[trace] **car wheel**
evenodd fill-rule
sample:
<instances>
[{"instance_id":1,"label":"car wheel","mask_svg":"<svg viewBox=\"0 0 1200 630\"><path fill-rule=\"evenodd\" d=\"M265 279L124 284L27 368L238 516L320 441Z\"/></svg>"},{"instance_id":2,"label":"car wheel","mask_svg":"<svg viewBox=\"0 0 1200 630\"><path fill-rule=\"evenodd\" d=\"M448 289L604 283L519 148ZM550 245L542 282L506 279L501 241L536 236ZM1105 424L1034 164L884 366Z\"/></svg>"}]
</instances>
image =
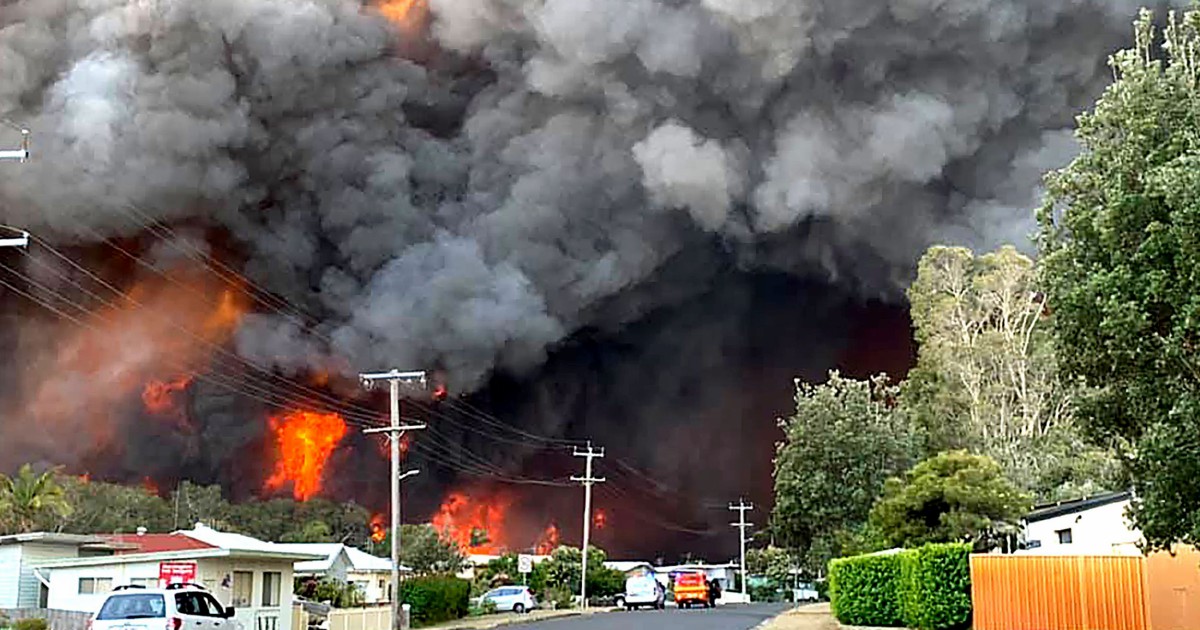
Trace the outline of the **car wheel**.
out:
<instances>
[{"instance_id":1,"label":"car wheel","mask_svg":"<svg viewBox=\"0 0 1200 630\"><path fill-rule=\"evenodd\" d=\"M615 607L619 608L626 607L625 600L623 597L617 597L614 602L615 603Z\"/></svg>"},{"instance_id":2,"label":"car wheel","mask_svg":"<svg viewBox=\"0 0 1200 630\"><path fill-rule=\"evenodd\" d=\"M518 603L514 605L513 610L515 613L520 614L524 613L526 609L525 605L522 603Z\"/></svg>"}]
</instances>

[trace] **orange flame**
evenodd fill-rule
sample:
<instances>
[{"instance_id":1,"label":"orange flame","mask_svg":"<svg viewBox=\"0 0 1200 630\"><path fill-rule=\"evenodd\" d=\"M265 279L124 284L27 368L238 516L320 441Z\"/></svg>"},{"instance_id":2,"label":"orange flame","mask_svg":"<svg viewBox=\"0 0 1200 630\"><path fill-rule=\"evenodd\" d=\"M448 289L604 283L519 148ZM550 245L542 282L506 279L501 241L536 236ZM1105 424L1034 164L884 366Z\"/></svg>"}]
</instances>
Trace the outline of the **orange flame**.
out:
<instances>
[{"instance_id":1,"label":"orange flame","mask_svg":"<svg viewBox=\"0 0 1200 630\"><path fill-rule=\"evenodd\" d=\"M535 553L538 555L549 555L560 546L560 535L556 524L550 523L545 530L535 545Z\"/></svg>"},{"instance_id":2,"label":"orange flame","mask_svg":"<svg viewBox=\"0 0 1200 630\"><path fill-rule=\"evenodd\" d=\"M593 527L598 530L603 530L607 524L607 514L602 510L597 510L593 516Z\"/></svg>"},{"instance_id":3,"label":"orange flame","mask_svg":"<svg viewBox=\"0 0 1200 630\"><path fill-rule=\"evenodd\" d=\"M148 477L144 477L142 481L142 486L145 491L156 496L160 495L160 489L157 483L155 483L152 479Z\"/></svg>"},{"instance_id":4,"label":"orange flame","mask_svg":"<svg viewBox=\"0 0 1200 630\"><path fill-rule=\"evenodd\" d=\"M278 456L273 474L265 481L266 489L279 490L286 482L291 482L293 496L298 500L307 500L320 491L328 459L347 432L346 422L337 414L295 410L280 417L274 416L270 418L270 425L275 434Z\"/></svg>"},{"instance_id":5,"label":"orange flame","mask_svg":"<svg viewBox=\"0 0 1200 630\"><path fill-rule=\"evenodd\" d=\"M369 521L370 537L371 541L375 543L381 543L387 538L387 532L386 523L382 514L374 514Z\"/></svg>"},{"instance_id":6,"label":"orange flame","mask_svg":"<svg viewBox=\"0 0 1200 630\"><path fill-rule=\"evenodd\" d=\"M443 383L438 383L433 390L432 395L433 400L438 401L443 400L447 397L448 393L447 386Z\"/></svg>"},{"instance_id":7,"label":"orange flame","mask_svg":"<svg viewBox=\"0 0 1200 630\"><path fill-rule=\"evenodd\" d=\"M487 500L475 499L462 492L452 492L446 498L432 519L433 526L447 539L455 543L466 553L493 555L501 554L508 547L505 537L505 521L511 502L507 497L496 495ZM480 534L486 534L487 541L478 541Z\"/></svg>"},{"instance_id":8,"label":"orange flame","mask_svg":"<svg viewBox=\"0 0 1200 630\"><path fill-rule=\"evenodd\" d=\"M402 459L406 457L410 448L412 439L411 434L405 433L400 437L400 454ZM378 442L379 446L379 454L386 460L390 460L391 455L390 448L390 439L385 437Z\"/></svg>"},{"instance_id":9,"label":"orange flame","mask_svg":"<svg viewBox=\"0 0 1200 630\"><path fill-rule=\"evenodd\" d=\"M77 477L82 483L86 484L90 484L91 480L90 473L85 472Z\"/></svg>"},{"instance_id":10,"label":"orange flame","mask_svg":"<svg viewBox=\"0 0 1200 630\"><path fill-rule=\"evenodd\" d=\"M418 33L424 29L429 17L429 8L426 0L382 0L376 5L379 11L384 17L397 26L406 34L411 35Z\"/></svg>"}]
</instances>

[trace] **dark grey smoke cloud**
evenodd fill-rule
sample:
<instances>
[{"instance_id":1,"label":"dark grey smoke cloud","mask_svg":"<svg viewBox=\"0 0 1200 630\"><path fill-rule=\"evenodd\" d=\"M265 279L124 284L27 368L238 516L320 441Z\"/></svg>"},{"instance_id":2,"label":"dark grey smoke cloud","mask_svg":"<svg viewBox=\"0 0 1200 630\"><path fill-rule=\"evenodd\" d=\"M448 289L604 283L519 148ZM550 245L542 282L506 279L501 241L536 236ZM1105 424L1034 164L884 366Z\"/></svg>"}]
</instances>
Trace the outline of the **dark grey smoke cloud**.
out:
<instances>
[{"instance_id":1,"label":"dark grey smoke cloud","mask_svg":"<svg viewBox=\"0 0 1200 630\"><path fill-rule=\"evenodd\" d=\"M618 328L703 287L709 274L681 274L675 282L656 281L666 262L694 247L722 247L743 267L821 278L863 295L896 299L917 255L931 242L947 240L983 248L1026 238L1041 173L1070 159L1072 119L1106 83L1105 56L1126 41L1138 2L1119 0L429 0L434 47L425 66L394 54L403 32L351 0L0 0L0 115L33 128L36 159L0 177L2 222L21 225L62 244L140 233L147 220L224 228L244 257L243 272L305 312L306 327L266 311L247 320L237 338L240 353L291 370L335 363L348 369L440 364L459 390L477 387L497 366L519 371L539 365L556 342L584 326Z\"/></svg>"}]
</instances>

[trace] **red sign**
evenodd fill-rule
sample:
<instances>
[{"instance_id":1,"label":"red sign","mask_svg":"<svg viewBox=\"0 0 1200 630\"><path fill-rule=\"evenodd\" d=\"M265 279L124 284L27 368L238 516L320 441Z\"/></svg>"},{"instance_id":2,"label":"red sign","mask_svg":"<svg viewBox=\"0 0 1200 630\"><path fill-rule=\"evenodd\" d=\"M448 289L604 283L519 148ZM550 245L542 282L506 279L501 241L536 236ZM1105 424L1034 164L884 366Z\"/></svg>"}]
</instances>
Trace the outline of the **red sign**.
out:
<instances>
[{"instance_id":1,"label":"red sign","mask_svg":"<svg viewBox=\"0 0 1200 630\"><path fill-rule=\"evenodd\" d=\"M165 588L167 585L185 583L197 583L197 564L194 562L160 562L159 583L160 588Z\"/></svg>"}]
</instances>

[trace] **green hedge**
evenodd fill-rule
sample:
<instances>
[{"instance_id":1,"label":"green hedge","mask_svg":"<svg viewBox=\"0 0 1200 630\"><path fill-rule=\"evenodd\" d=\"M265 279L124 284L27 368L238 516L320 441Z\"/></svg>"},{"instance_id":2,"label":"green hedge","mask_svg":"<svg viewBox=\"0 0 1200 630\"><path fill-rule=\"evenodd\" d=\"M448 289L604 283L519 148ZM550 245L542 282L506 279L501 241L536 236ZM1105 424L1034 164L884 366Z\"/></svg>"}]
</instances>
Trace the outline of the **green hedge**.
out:
<instances>
[{"instance_id":1,"label":"green hedge","mask_svg":"<svg viewBox=\"0 0 1200 630\"><path fill-rule=\"evenodd\" d=\"M400 603L411 605L411 621L414 626L430 625L465 617L469 611L470 581L450 576L429 576L408 579L401 582L399 591Z\"/></svg>"},{"instance_id":2,"label":"green hedge","mask_svg":"<svg viewBox=\"0 0 1200 630\"><path fill-rule=\"evenodd\" d=\"M849 625L898 627L903 625L899 603L898 593L900 574L899 554L889 555L865 555L833 560L830 565L829 588L832 612L840 623Z\"/></svg>"},{"instance_id":3,"label":"green hedge","mask_svg":"<svg viewBox=\"0 0 1200 630\"><path fill-rule=\"evenodd\" d=\"M917 549L886 555L866 555L834 560L830 566L830 596L833 613L843 624L917 628L921 630L955 630L969 627L971 618L969 559L971 544L929 544Z\"/></svg>"},{"instance_id":4,"label":"green hedge","mask_svg":"<svg viewBox=\"0 0 1200 630\"><path fill-rule=\"evenodd\" d=\"M970 544L928 544L918 549L905 553L907 569L901 568L905 578L901 581L900 598L904 621L909 627L924 630L951 630L970 627L972 607L970 596L971 583L970 579L969 558L972 548Z\"/></svg>"}]
</instances>

